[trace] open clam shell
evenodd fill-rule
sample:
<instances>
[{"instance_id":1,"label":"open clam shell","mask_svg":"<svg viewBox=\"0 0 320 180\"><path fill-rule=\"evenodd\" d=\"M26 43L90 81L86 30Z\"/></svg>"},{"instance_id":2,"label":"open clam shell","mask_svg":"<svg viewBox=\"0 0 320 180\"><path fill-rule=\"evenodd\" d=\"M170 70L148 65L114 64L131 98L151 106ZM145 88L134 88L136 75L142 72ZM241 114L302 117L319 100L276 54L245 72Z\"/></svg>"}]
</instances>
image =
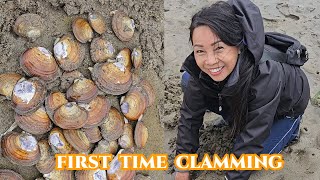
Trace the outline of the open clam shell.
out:
<instances>
[{"instance_id":1,"label":"open clam shell","mask_svg":"<svg viewBox=\"0 0 320 180\"><path fill-rule=\"evenodd\" d=\"M45 174L49 173L54 170L56 162L52 152L49 144L47 140L45 139L38 141L38 147L39 145L41 155L40 159L36 165L36 167L39 171L40 173Z\"/></svg>"},{"instance_id":2,"label":"open clam shell","mask_svg":"<svg viewBox=\"0 0 320 180\"><path fill-rule=\"evenodd\" d=\"M98 96L90 102L87 107L88 115L88 122L82 127L85 128L90 128L99 126L103 123L104 119L108 117L108 114L111 107L111 105L109 101L106 97L102 96Z\"/></svg>"},{"instance_id":3,"label":"open clam shell","mask_svg":"<svg viewBox=\"0 0 320 180\"><path fill-rule=\"evenodd\" d=\"M49 144L51 147L54 153L63 154L67 154L72 152L73 151L73 147L70 144L65 138L63 134L62 129L55 127L50 132L48 139Z\"/></svg>"},{"instance_id":4,"label":"open clam shell","mask_svg":"<svg viewBox=\"0 0 320 180\"><path fill-rule=\"evenodd\" d=\"M11 98L14 87L16 84L22 77L20 74L12 73L3 73L5 74L0 74L0 95L2 95L6 97L6 98L11 100Z\"/></svg>"},{"instance_id":5,"label":"open clam shell","mask_svg":"<svg viewBox=\"0 0 320 180\"><path fill-rule=\"evenodd\" d=\"M50 82L55 80L61 75L61 71L56 62L51 52L46 49L47 48L39 47L34 47L27 50L21 55L20 60L20 65L23 71L29 76L35 76L45 81L49 81Z\"/></svg>"},{"instance_id":6,"label":"open clam shell","mask_svg":"<svg viewBox=\"0 0 320 180\"><path fill-rule=\"evenodd\" d=\"M75 172L75 176L77 180L107 180L107 174L105 170L104 170L96 169L98 170L93 170L77 171Z\"/></svg>"},{"instance_id":7,"label":"open clam shell","mask_svg":"<svg viewBox=\"0 0 320 180\"><path fill-rule=\"evenodd\" d=\"M24 178L19 174L9 169L0 169L0 175L1 179L6 180L24 180Z\"/></svg>"},{"instance_id":8,"label":"open clam shell","mask_svg":"<svg viewBox=\"0 0 320 180\"><path fill-rule=\"evenodd\" d=\"M115 10L112 20L112 28L116 36L122 41L130 41L132 38L134 34L135 29L135 25L134 20L129 18L125 13L119 10L117 10L116 12Z\"/></svg>"},{"instance_id":9,"label":"open clam shell","mask_svg":"<svg viewBox=\"0 0 320 180\"><path fill-rule=\"evenodd\" d=\"M39 37L41 36L44 31L45 28L44 23L44 19L38 15L37 14L27 13L22 15L17 18L13 27L13 30L17 35L28 38L32 40L34 40Z\"/></svg>"},{"instance_id":10,"label":"open clam shell","mask_svg":"<svg viewBox=\"0 0 320 180\"><path fill-rule=\"evenodd\" d=\"M90 50L91 60L94 62L102 63L113 57L115 53L115 49L112 43L100 37L96 38L94 38L92 42L91 41Z\"/></svg>"},{"instance_id":11,"label":"open clam shell","mask_svg":"<svg viewBox=\"0 0 320 180\"><path fill-rule=\"evenodd\" d=\"M125 93L129 90L132 83L132 79L130 70L126 69L124 65L118 66L117 64L113 63L104 63L102 64L96 63L92 71L92 78L95 82L98 87L104 92L108 94L116 95L120 95Z\"/></svg>"},{"instance_id":12,"label":"open clam shell","mask_svg":"<svg viewBox=\"0 0 320 180\"><path fill-rule=\"evenodd\" d=\"M53 115L55 110L61 106L69 102L67 100L65 97L65 94L60 92L52 92L46 97L45 101L45 105L46 111L49 117L53 120Z\"/></svg>"},{"instance_id":13,"label":"open clam shell","mask_svg":"<svg viewBox=\"0 0 320 180\"><path fill-rule=\"evenodd\" d=\"M74 38L70 35L65 35L55 41L54 46L54 55L59 65L64 71L68 71L69 72L74 70L78 68L82 63L84 59L84 50L83 50L78 42L74 40Z\"/></svg>"},{"instance_id":14,"label":"open clam shell","mask_svg":"<svg viewBox=\"0 0 320 180\"><path fill-rule=\"evenodd\" d=\"M134 143L133 134L133 130L132 125L127 121L129 120L125 119L124 129L123 133L119 139L118 138L118 142L121 148L125 149L129 149L133 147Z\"/></svg>"},{"instance_id":15,"label":"open clam shell","mask_svg":"<svg viewBox=\"0 0 320 180\"><path fill-rule=\"evenodd\" d=\"M108 118L105 119L104 123L100 126L101 130L102 137L107 140L110 141L118 139L123 133L124 124L123 117L119 111L116 108L112 107L111 106L109 113Z\"/></svg>"},{"instance_id":16,"label":"open clam shell","mask_svg":"<svg viewBox=\"0 0 320 180\"><path fill-rule=\"evenodd\" d=\"M107 27L105 18L99 13L95 12L91 13L89 13L88 18L88 20L91 26L98 34L102 34L107 31Z\"/></svg>"},{"instance_id":17,"label":"open clam shell","mask_svg":"<svg viewBox=\"0 0 320 180\"><path fill-rule=\"evenodd\" d=\"M47 174L44 174L43 177L47 180L74 180L74 175L73 171L67 170L54 170Z\"/></svg>"},{"instance_id":18,"label":"open clam shell","mask_svg":"<svg viewBox=\"0 0 320 180\"><path fill-rule=\"evenodd\" d=\"M118 149L118 145L117 141L108 141L104 139L102 139L95 148L92 154L116 154L116 153Z\"/></svg>"},{"instance_id":19,"label":"open clam shell","mask_svg":"<svg viewBox=\"0 0 320 180\"><path fill-rule=\"evenodd\" d=\"M86 19L79 17L75 19L72 24L72 27L74 35L78 41L82 43L91 42L92 39L94 35L92 28L91 29L90 25Z\"/></svg>"},{"instance_id":20,"label":"open clam shell","mask_svg":"<svg viewBox=\"0 0 320 180\"><path fill-rule=\"evenodd\" d=\"M141 66L142 62L142 52L141 48L137 47L138 48L134 48L131 54L131 57L132 63L135 69L137 69Z\"/></svg>"},{"instance_id":21,"label":"open clam shell","mask_svg":"<svg viewBox=\"0 0 320 180\"><path fill-rule=\"evenodd\" d=\"M107 176L108 180L114 180L127 179L129 174L129 171L123 170L121 168L121 161L119 161L118 156L120 154L128 154L132 153L131 151L126 149L127 150L121 149L120 149L116 156L114 158L110 163L110 168L111 169L107 170Z\"/></svg>"},{"instance_id":22,"label":"open clam shell","mask_svg":"<svg viewBox=\"0 0 320 180\"><path fill-rule=\"evenodd\" d=\"M15 121L20 128L29 133L37 135L46 133L50 131L53 125L49 117L46 112L44 107L40 107L37 111L34 112L29 115L20 115L16 113L14 114Z\"/></svg>"},{"instance_id":23,"label":"open clam shell","mask_svg":"<svg viewBox=\"0 0 320 180\"><path fill-rule=\"evenodd\" d=\"M91 128L86 128L86 129L84 128L82 129L87 137L90 143L95 143L101 140L102 138L102 136L99 128L97 127L93 127Z\"/></svg>"},{"instance_id":24,"label":"open clam shell","mask_svg":"<svg viewBox=\"0 0 320 180\"><path fill-rule=\"evenodd\" d=\"M147 127L146 127L141 119L139 119L136 125L134 134L134 138L136 146L141 149L142 148L144 148L146 144L148 137L148 131Z\"/></svg>"},{"instance_id":25,"label":"open clam shell","mask_svg":"<svg viewBox=\"0 0 320 180\"><path fill-rule=\"evenodd\" d=\"M17 82L17 83L14 87L12 95L12 104L15 111L17 113L21 115L24 115L28 113L31 113L37 110L43 103L45 98L46 90L44 82L39 79L35 77L27 80L23 79Z\"/></svg>"},{"instance_id":26,"label":"open clam shell","mask_svg":"<svg viewBox=\"0 0 320 180\"><path fill-rule=\"evenodd\" d=\"M1 140L1 147L3 156L7 158L12 163L24 166L31 166L36 164L40 159L40 153L37 140L31 135L27 133L26 133L9 132L9 133L3 136Z\"/></svg>"},{"instance_id":27,"label":"open clam shell","mask_svg":"<svg viewBox=\"0 0 320 180\"><path fill-rule=\"evenodd\" d=\"M138 119L144 112L147 106L147 99L143 91L142 87L134 86L133 86L120 103L121 103L121 110L125 117L130 120L138 120Z\"/></svg>"},{"instance_id":28,"label":"open clam shell","mask_svg":"<svg viewBox=\"0 0 320 180\"><path fill-rule=\"evenodd\" d=\"M98 93L98 89L97 87L92 80L84 78L82 78L74 80L74 82L69 88L66 93L67 99L71 101L75 101L81 103L88 103L94 99L97 95Z\"/></svg>"},{"instance_id":29,"label":"open clam shell","mask_svg":"<svg viewBox=\"0 0 320 180\"><path fill-rule=\"evenodd\" d=\"M77 105L76 103L72 102L73 103L68 103L63 105L56 110L54 114L53 121L56 125L64 129L78 129L82 127L87 123L88 119L88 115L87 111L83 108Z\"/></svg>"},{"instance_id":30,"label":"open clam shell","mask_svg":"<svg viewBox=\"0 0 320 180\"><path fill-rule=\"evenodd\" d=\"M66 139L77 151L82 152L86 152L90 150L91 148L91 144L89 141L89 140L86 135L82 130L78 129L64 129L63 132L64 136Z\"/></svg>"}]
</instances>

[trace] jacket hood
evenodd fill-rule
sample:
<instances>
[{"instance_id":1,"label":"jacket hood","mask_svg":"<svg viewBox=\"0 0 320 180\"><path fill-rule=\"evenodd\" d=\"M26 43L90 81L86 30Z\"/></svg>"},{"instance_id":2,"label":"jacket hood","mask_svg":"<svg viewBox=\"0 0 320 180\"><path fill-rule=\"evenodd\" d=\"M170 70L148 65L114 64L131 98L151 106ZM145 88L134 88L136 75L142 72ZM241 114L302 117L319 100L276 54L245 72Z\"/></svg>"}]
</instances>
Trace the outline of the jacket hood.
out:
<instances>
[{"instance_id":1,"label":"jacket hood","mask_svg":"<svg viewBox=\"0 0 320 180\"><path fill-rule=\"evenodd\" d=\"M255 61L255 65L257 65L261 58L263 53L265 41L265 35L264 30L263 21L259 8L249 0L229 0L227 3L233 7L235 14L242 26L243 31L244 35L244 40L243 38L244 43L248 48L254 57Z\"/></svg>"}]
</instances>

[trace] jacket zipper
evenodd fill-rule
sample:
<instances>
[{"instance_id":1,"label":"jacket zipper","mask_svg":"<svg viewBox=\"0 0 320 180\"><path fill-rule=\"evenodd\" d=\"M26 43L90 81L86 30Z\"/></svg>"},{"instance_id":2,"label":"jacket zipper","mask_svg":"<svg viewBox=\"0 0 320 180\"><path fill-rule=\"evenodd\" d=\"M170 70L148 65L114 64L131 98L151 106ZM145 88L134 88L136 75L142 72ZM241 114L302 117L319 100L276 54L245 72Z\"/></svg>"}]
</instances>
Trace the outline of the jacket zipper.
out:
<instances>
[{"instance_id":1,"label":"jacket zipper","mask_svg":"<svg viewBox=\"0 0 320 180\"><path fill-rule=\"evenodd\" d=\"M222 97L220 93L218 94L219 100L219 112L223 111L222 110Z\"/></svg>"}]
</instances>

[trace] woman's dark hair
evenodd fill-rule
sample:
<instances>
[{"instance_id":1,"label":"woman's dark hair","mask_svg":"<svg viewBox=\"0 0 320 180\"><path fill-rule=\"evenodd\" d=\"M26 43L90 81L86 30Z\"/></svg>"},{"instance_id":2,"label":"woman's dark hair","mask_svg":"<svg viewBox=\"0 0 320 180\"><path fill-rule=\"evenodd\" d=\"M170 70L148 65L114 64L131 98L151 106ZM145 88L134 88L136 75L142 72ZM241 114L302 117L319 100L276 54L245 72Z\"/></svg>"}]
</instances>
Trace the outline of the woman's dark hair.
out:
<instances>
[{"instance_id":1,"label":"woman's dark hair","mask_svg":"<svg viewBox=\"0 0 320 180\"><path fill-rule=\"evenodd\" d=\"M233 9L227 2L219 1L209 7L203 9L194 15L190 27L190 40L192 43L192 36L194 29L198 27L203 25L207 26L226 44L230 46L237 46L241 49L241 53L238 58L239 63L239 79L230 98L231 100L231 109L233 122L232 131L233 136L239 133L242 129L246 123L247 119L248 111L248 102L249 90L251 85L254 68L254 60L252 55L244 44L243 35L243 31L242 27L235 14Z\"/></svg>"}]
</instances>

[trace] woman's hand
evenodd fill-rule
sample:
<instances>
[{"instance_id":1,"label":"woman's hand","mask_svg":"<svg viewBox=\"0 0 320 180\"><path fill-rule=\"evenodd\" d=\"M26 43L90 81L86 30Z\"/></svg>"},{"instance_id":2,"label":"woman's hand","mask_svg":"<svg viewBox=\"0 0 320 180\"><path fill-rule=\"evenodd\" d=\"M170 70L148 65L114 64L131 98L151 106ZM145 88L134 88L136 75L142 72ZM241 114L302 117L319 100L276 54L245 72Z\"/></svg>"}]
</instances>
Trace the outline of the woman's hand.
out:
<instances>
[{"instance_id":1,"label":"woman's hand","mask_svg":"<svg viewBox=\"0 0 320 180\"><path fill-rule=\"evenodd\" d=\"M176 172L175 176L175 180L190 180L190 176L189 172Z\"/></svg>"}]
</instances>

